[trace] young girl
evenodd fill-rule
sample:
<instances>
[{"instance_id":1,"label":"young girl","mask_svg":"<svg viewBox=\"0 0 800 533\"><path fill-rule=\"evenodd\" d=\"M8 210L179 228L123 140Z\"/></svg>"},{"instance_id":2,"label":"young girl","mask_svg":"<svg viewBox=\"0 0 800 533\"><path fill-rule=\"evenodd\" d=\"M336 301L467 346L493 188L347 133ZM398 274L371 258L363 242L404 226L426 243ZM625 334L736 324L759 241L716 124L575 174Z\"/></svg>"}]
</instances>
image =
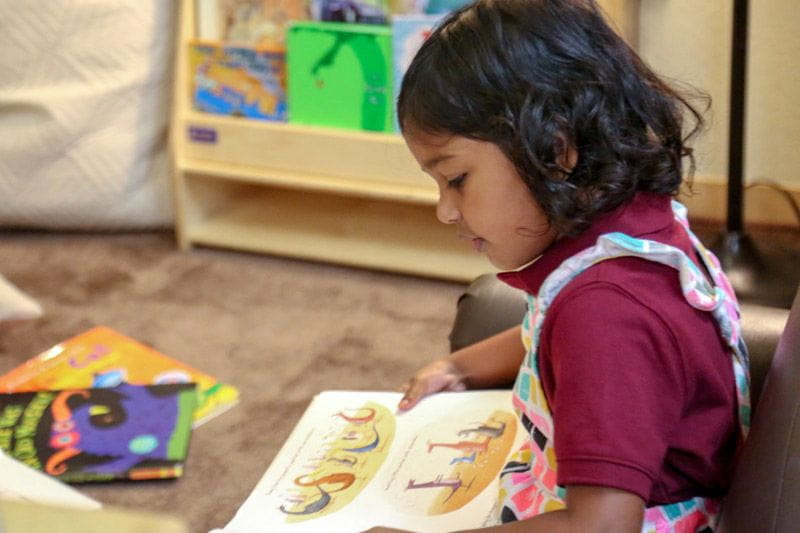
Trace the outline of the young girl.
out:
<instances>
[{"instance_id":1,"label":"young girl","mask_svg":"<svg viewBox=\"0 0 800 533\"><path fill-rule=\"evenodd\" d=\"M672 200L682 182L684 159L694 163L685 140L697 131L703 120L688 102L659 79L607 25L593 2L588 0L479 0L449 16L426 41L405 76L398 104L401 129L412 154L439 186L438 219L457 228L458 235L505 272L499 277L528 294L529 309L523 324L425 366L409 381L400 409L409 409L425 396L439 391L502 386L514 382L514 405L530 437L502 471L497 531L659 531L712 531L727 487L735 452L746 431L749 408L746 349L740 337L736 299L718 263L689 230L684 208Z\"/></svg>"}]
</instances>

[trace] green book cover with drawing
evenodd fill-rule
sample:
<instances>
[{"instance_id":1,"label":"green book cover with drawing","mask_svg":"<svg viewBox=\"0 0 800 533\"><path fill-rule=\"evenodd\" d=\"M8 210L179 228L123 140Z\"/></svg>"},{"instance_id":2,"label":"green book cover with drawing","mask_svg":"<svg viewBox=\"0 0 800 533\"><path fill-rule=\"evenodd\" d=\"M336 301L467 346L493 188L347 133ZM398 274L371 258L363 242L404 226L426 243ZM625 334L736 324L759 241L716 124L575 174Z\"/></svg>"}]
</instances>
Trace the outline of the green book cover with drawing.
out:
<instances>
[{"instance_id":1,"label":"green book cover with drawing","mask_svg":"<svg viewBox=\"0 0 800 533\"><path fill-rule=\"evenodd\" d=\"M115 387L51 390L0 394L0 450L21 463L67 482L106 481L117 479L135 480L173 478L181 476L188 449L196 400L195 384L135 385L124 383Z\"/></svg>"}]
</instances>

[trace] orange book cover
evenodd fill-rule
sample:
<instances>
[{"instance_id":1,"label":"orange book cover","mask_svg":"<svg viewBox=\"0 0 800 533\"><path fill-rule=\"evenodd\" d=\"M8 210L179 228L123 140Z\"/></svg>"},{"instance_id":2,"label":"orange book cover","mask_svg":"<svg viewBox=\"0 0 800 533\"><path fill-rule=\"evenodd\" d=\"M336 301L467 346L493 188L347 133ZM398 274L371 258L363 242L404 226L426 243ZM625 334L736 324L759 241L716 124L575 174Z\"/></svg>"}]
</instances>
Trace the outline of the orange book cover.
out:
<instances>
[{"instance_id":1,"label":"orange book cover","mask_svg":"<svg viewBox=\"0 0 800 533\"><path fill-rule=\"evenodd\" d=\"M195 383L198 397L193 419L195 427L231 407L238 401L239 391L234 387L220 382L215 378L107 327L98 326L58 344L36 356L0 377L0 392L20 392L74 388L105 387L114 387L124 382L139 385L175 383Z\"/></svg>"}]
</instances>

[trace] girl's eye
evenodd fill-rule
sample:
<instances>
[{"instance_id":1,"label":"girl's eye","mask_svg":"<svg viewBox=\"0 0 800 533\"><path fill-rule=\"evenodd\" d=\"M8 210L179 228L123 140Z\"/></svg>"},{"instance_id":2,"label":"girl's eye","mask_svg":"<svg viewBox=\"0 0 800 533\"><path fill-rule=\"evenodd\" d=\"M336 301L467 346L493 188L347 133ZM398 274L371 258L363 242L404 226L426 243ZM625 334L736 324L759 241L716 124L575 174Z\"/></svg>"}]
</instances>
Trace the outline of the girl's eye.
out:
<instances>
[{"instance_id":1,"label":"girl's eye","mask_svg":"<svg viewBox=\"0 0 800 533\"><path fill-rule=\"evenodd\" d=\"M465 173L451 179L447 182L448 187L455 188L459 188L462 186L467 174Z\"/></svg>"}]
</instances>

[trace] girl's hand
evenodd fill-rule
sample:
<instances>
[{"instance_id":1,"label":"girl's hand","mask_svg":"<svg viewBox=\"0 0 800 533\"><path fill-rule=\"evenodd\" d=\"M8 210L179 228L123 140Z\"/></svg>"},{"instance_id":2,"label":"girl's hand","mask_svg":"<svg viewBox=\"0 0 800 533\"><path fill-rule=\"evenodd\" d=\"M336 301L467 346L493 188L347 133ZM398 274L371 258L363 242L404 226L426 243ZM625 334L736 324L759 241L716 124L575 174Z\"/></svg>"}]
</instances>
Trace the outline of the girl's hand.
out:
<instances>
[{"instance_id":1,"label":"girl's hand","mask_svg":"<svg viewBox=\"0 0 800 533\"><path fill-rule=\"evenodd\" d=\"M462 373L449 358L442 358L427 365L421 369L407 382L403 386L401 390L405 393L398 406L400 410L409 410L427 395L443 391L462 391L467 389Z\"/></svg>"}]
</instances>

